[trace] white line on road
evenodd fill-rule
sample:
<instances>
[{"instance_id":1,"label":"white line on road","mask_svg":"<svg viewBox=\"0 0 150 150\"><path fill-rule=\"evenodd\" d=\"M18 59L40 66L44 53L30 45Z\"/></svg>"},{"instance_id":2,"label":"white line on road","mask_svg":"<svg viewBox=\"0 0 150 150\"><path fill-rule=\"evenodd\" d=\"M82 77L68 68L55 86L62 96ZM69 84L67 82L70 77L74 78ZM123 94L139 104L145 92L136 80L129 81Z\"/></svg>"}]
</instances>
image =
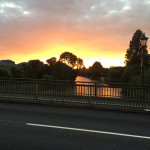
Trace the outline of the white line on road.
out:
<instances>
[{"instance_id":1,"label":"white line on road","mask_svg":"<svg viewBox=\"0 0 150 150\"><path fill-rule=\"evenodd\" d=\"M128 137L137 138L146 139L150 139L150 137L144 136L135 135L127 134L118 133L112 132L99 131L95 130L83 129L77 128L63 127L59 126L45 125L40 124L26 123L26 125L31 126L43 127L50 128L60 129L67 130L79 131L86 132L94 133L103 134L112 135L121 136Z\"/></svg>"},{"instance_id":2,"label":"white line on road","mask_svg":"<svg viewBox=\"0 0 150 150\"><path fill-rule=\"evenodd\" d=\"M146 111L150 111L150 109L143 109Z\"/></svg>"}]
</instances>

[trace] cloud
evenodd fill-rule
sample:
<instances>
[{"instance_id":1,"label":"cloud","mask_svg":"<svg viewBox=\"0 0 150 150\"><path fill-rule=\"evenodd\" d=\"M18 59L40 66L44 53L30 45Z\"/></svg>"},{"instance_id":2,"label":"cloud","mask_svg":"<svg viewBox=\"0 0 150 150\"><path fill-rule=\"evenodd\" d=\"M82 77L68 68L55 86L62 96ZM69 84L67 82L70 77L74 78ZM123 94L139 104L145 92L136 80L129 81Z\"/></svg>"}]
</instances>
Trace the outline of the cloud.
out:
<instances>
[{"instance_id":1,"label":"cloud","mask_svg":"<svg viewBox=\"0 0 150 150\"><path fill-rule=\"evenodd\" d=\"M41 51L47 46L51 47L55 44L62 44L70 42L77 45L85 44L91 42L91 47L95 45L96 52L98 49L105 50L106 47L110 51L116 49L117 53L119 50L119 45L123 53L123 47L126 45L128 49L128 44L131 38L133 33L139 28L143 30L146 34L150 34L150 25L149 27L150 18L149 13L150 15L150 1L148 0L105 0L20 0L11 1L5 0L1 0L0 5L0 22L1 26L0 31L0 53L6 54L11 53L33 53L37 51ZM105 45L109 45L115 46L111 48Z\"/></svg>"}]
</instances>

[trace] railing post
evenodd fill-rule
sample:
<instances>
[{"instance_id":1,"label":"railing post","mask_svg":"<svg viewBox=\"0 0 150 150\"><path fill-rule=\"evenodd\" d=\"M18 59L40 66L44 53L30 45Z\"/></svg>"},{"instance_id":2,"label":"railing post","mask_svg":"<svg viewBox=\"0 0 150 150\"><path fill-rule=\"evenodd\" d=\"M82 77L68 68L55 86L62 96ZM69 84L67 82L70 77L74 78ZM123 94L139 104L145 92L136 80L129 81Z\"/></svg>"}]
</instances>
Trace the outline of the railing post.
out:
<instances>
[{"instance_id":1,"label":"railing post","mask_svg":"<svg viewBox=\"0 0 150 150\"><path fill-rule=\"evenodd\" d=\"M97 97L97 83L95 83L95 97Z\"/></svg>"},{"instance_id":2,"label":"railing post","mask_svg":"<svg viewBox=\"0 0 150 150\"><path fill-rule=\"evenodd\" d=\"M35 94L36 102L39 103L38 98L38 83L36 81L35 86Z\"/></svg>"}]
</instances>

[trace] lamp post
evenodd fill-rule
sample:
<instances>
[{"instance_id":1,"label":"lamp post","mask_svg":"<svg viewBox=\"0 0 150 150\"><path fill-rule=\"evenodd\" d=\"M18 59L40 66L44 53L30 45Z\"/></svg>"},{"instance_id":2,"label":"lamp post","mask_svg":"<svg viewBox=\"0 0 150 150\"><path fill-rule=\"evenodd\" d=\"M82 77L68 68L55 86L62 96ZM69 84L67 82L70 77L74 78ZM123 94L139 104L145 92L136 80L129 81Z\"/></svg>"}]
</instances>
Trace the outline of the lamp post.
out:
<instances>
[{"instance_id":1,"label":"lamp post","mask_svg":"<svg viewBox=\"0 0 150 150\"><path fill-rule=\"evenodd\" d=\"M142 34L144 35L142 35L140 40L142 48L142 52L141 61L141 84L144 85L144 69L145 55L145 49L148 39L149 38L145 36L145 33Z\"/></svg>"}]
</instances>

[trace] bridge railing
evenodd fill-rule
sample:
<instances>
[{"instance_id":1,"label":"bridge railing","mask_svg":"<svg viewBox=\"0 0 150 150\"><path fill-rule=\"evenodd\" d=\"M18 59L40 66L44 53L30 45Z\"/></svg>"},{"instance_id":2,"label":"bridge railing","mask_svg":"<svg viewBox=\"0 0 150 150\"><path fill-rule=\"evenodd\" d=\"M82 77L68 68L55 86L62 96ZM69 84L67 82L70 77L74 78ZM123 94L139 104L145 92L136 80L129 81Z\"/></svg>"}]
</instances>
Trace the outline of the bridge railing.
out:
<instances>
[{"instance_id":1,"label":"bridge railing","mask_svg":"<svg viewBox=\"0 0 150 150\"><path fill-rule=\"evenodd\" d=\"M58 103L68 103L93 105L110 106L121 107L142 108L146 109L150 108L150 86L145 85L143 86L140 85L122 84L98 83L100 82L82 82L60 81L41 80L23 79L0 79L0 100L3 101L14 101L16 100L20 102L36 102L41 103L39 102Z\"/></svg>"}]
</instances>

